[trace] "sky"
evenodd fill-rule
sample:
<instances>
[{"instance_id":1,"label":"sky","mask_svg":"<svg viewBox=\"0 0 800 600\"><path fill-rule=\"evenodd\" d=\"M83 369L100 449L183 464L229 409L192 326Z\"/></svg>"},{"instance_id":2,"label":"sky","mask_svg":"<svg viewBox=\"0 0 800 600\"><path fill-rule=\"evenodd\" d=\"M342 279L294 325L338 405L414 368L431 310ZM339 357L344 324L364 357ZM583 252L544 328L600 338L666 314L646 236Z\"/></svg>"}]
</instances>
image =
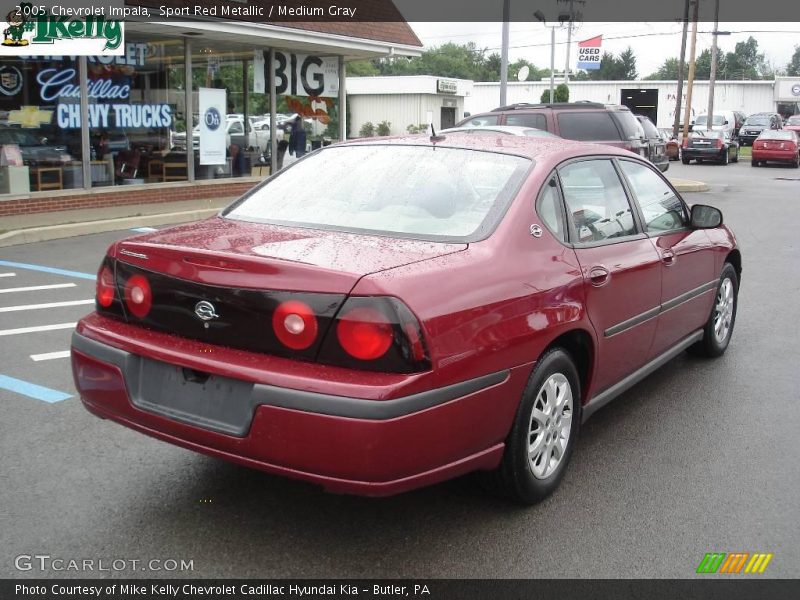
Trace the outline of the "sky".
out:
<instances>
[{"instance_id":1,"label":"sky","mask_svg":"<svg viewBox=\"0 0 800 600\"><path fill-rule=\"evenodd\" d=\"M577 53L575 42L603 34L603 50L618 54L630 45L636 54L639 76L644 77L657 70L666 58L680 56L682 23L604 23L592 22L579 24L573 34L571 49L571 65L574 70ZM760 52L764 53L768 63L783 69L791 58L795 45L800 44L800 23L767 23L720 23L719 31L730 31L732 35L719 35L718 44L722 52L733 51L737 42L744 41L751 35L758 41ZM414 22L410 24L427 49L449 42L463 44L472 41L479 47L499 52L502 41L502 23L430 23ZM540 23L512 22L510 26L509 55L510 63L523 57L541 68L550 68L550 31ZM555 64L557 70L562 71L565 66L567 31L565 27L556 29L556 45ZM697 54L711 46L713 23L698 23ZM687 61L691 36L691 23L687 44Z\"/></svg>"}]
</instances>

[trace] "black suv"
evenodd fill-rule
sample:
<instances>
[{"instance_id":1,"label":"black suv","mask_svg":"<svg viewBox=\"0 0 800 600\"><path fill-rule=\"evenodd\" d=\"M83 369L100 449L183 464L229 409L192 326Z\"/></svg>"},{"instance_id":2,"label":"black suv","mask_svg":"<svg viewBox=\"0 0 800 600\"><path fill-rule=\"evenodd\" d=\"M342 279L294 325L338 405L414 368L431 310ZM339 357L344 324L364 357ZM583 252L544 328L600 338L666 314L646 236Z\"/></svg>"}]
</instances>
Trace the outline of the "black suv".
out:
<instances>
[{"instance_id":1,"label":"black suv","mask_svg":"<svg viewBox=\"0 0 800 600\"><path fill-rule=\"evenodd\" d=\"M753 141L765 130L777 130L782 129L783 123L782 117L776 113L763 112L750 115L745 121L739 131L738 139L741 145L752 145Z\"/></svg>"},{"instance_id":2,"label":"black suv","mask_svg":"<svg viewBox=\"0 0 800 600\"><path fill-rule=\"evenodd\" d=\"M590 102L535 104L521 103L497 108L489 112L471 116L458 123L457 127L503 125L531 127L547 131L567 139L606 144L627 149L644 157L649 157L649 146L641 125L627 107L618 105L608 105Z\"/></svg>"}]
</instances>

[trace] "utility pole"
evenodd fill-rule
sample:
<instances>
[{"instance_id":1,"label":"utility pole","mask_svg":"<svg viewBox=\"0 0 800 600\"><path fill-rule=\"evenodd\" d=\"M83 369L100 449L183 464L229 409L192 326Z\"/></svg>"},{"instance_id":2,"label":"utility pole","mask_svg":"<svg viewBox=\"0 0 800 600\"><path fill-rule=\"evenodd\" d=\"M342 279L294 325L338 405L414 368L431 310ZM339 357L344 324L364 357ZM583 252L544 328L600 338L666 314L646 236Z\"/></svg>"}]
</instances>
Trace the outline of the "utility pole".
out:
<instances>
[{"instance_id":1,"label":"utility pole","mask_svg":"<svg viewBox=\"0 0 800 600\"><path fill-rule=\"evenodd\" d=\"M715 0L715 12L714 27L712 33L712 39L711 64L708 93L708 109L707 116L709 129L713 129L714 94L718 56L718 36L719 6L719 0Z\"/></svg>"},{"instance_id":2,"label":"utility pole","mask_svg":"<svg viewBox=\"0 0 800 600\"><path fill-rule=\"evenodd\" d=\"M508 66L508 61L510 18L510 0L503 0L503 7L502 45L501 54L500 93L500 106L507 106L507 88Z\"/></svg>"},{"instance_id":3,"label":"utility pole","mask_svg":"<svg viewBox=\"0 0 800 600\"><path fill-rule=\"evenodd\" d=\"M673 136L677 138L680 124L680 116L682 104L683 89L684 69L689 16L690 0L685 0L681 48L678 69L678 83L673 128Z\"/></svg>"},{"instance_id":4,"label":"utility pole","mask_svg":"<svg viewBox=\"0 0 800 600\"><path fill-rule=\"evenodd\" d=\"M689 126L691 117L692 95L695 70L696 41L697 35L699 0L692 0L693 5L692 26L692 33L688 79L687 86L687 97L683 127L683 136L688 137Z\"/></svg>"},{"instance_id":5,"label":"utility pole","mask_svg":"<svg viewBox=\"0 0 800 600\"><path fill-rule=\"evenodd\" d=\"M581 13L575 11L574 5L576 2L581 5L585 5L587 0L557 0L558 3L568 4L569 6L568 12L559 14L559 21L563 23L564 21L568 21L567 32L566 59L565 65L564 78L564 84L569 84L570 56L570 49L572 32L575 20L582 17Z\"/></svg>"},{"instance_id":6,"label":"utility pole","mask_svg":"<svg viewBox=\"0 0 800 600\"><path fill-rule=\"evenodd\" d=\"M547 21L545 15L539 10L534 12L535 18L539 20L545 27L550 29L551 34L550 53L550 79L549 100L551 104L554 102L554 75L555 53L555 31L556 25L547 25Z\"/></svg>"}]
</instances>

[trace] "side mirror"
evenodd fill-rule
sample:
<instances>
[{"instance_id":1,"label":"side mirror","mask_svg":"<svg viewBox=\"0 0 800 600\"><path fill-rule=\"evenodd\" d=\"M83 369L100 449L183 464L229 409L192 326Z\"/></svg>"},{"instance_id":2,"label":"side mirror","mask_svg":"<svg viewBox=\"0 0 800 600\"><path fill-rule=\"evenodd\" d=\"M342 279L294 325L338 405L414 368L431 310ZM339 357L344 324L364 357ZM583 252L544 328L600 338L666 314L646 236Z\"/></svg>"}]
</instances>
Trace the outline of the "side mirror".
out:
<instances>
[{"instance_id":1,"label":"side mirror","mask_svg":"<svg viewBox=\"0 0 800 600\"><path fill-rule=\"evenodd\" d=\"M699 229L707 229L719 227L723 221L722 213L719 209L706 205L697 204L691 207L691 215L690 220L692 228Z\"/></svg>"},{"instance_id":2,"label":"side mirror","mask_svg":"<svg viewBox=\"0 0 800 600\"><path fill-rule=\"evenodd\" d=\"M729 123L730 122L726 119L725 121L724 119L724 125L728 125Z\"/></svg>"}]
</instances>

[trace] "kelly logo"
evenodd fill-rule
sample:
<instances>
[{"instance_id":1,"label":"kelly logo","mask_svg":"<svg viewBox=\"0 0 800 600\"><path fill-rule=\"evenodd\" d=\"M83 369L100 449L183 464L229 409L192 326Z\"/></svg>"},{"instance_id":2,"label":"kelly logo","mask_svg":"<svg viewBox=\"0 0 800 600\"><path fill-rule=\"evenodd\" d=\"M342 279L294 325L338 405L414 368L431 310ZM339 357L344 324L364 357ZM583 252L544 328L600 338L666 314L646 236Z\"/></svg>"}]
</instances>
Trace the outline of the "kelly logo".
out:
<instances>
[{"instance_id":1,"label":"kelly logo","mask_svg":"<svg viewBox=\"0 0 800 600\"><path fill-rule=\"evenodd\" d=\"M124 53L124 32L123 23L119 20L106 18L103 14L87 15L80 19L65 15L54 15L44 6L34 6L29 3L21 3L6 15L6 27L2 26L3 40L0 49L0 55L71 55L115 55Z\"/></svg>"},{"instance_id":2,"label":"kelly logo","mask_svg":"<svg viewBox=\"0 0 800 600\"><path fill-rule=\"evenodd\" d=\"M696 570L697 574L762 574L766 569L773 556L773 553L748 553L706 553Z\"/></svg>"}]
</instances>

